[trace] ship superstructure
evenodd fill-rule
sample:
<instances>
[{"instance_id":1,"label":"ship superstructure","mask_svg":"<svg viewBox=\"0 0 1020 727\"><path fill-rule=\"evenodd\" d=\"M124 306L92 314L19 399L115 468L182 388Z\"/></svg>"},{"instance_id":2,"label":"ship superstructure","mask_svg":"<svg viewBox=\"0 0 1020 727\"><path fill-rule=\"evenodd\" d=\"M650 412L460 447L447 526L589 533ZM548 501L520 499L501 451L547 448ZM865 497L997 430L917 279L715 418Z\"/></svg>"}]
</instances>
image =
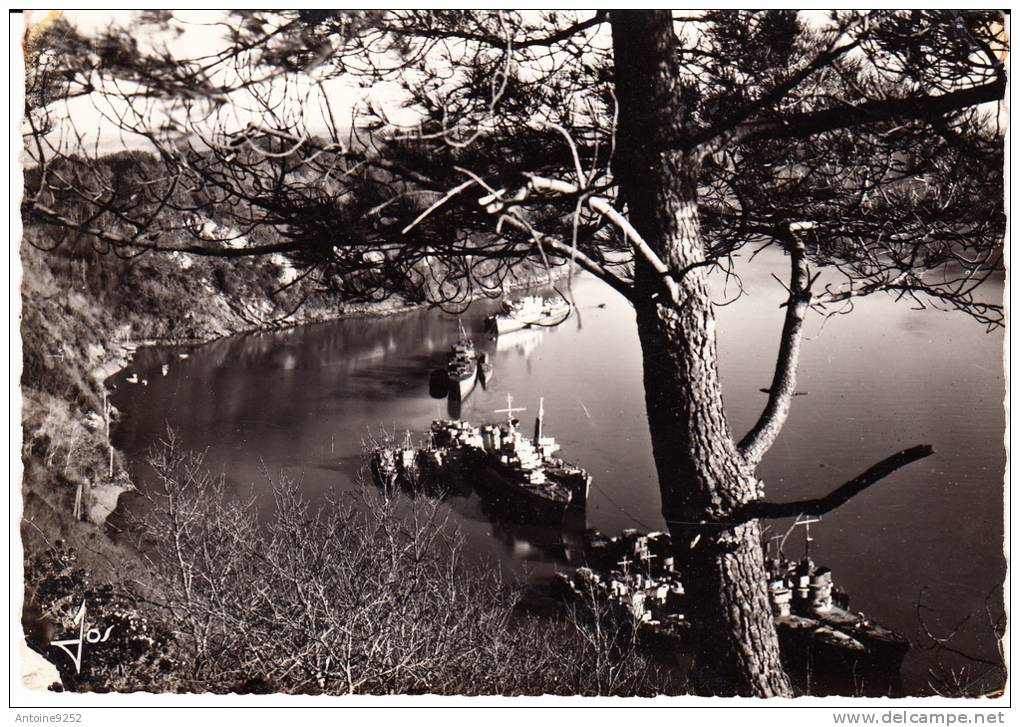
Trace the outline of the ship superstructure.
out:
<instances>
[{"instance_id":1,"label":"ship superstructure","mask_svg":"<svg viewBox=\"0 0 1020 727\"><path fill-rule=\"evenodd\" d=\"M546 462L560 446L551 438L541 436L543 409L541 404L534 438L525 437L514 414L525 409L513 407L512 395L507 394L507 408L496 411L507 415L507 423L486 425L481 428L482 448L475 452L474 464L478 485L498 497L519 501L527 506L545 511L562 511L571 503L572 493L569 488L546 475Z\"/></svg>"},{"instance_id":2,"label":"ship superstructure","mask_svg":"<svg viewBox=\"0 0 1020 727\"><path fill-rule=\"evenodd\" d=\"M799 666L832 666L896 674L910 643L901 635L875 623L862 614L848 612L849 597L834 587L831 570L815 565L808 553L811 535L807 535L805 556L792 562L780 553L766 562L769 579L769 600L780 641L784 661ZM656 532L645 534L630 529L611 539L596 531L589 531L586 556L588 565L569 574L557 573L557 583L570 596L590 603L592 598L607 603L624 622L631 624L653 643L683 639L689 625L683 597L684 589L674 558L670 534Z\"/></svg>"},{"instance_id":3,"label":"ship superstructure","mask_svg":"<svg viewBox=\"0 0 1020 727\"><path fill-rule=\"evenodd\" d=\"M421 448L416 447L412 444L410 431L406 431L402 442L394 446L381 446L374 449L371 454L370 463L373 474L378 482L387 489L405 485L419 479L419 463Z\"/></svg>"},{"instance_id":4,"label":"ship superstructure","mask_svg":"<svg viewBox=\"0 0 1020 727\"><path fill-rule=\"evenodd\" d=\"M568 507L584 508L591 477L583 469L567 462L557 456L560 446L555 439L544 433L544 399L540 400L533 436L529 437L522 432L515 414L525 409L513 406L512 396L508 395L506 408L496 412L506 414L506 422L477 426L455 419L433 420L430 429L430 446L420 450L415 462L419 468L424 455L430 463L437 463L441 477L468 481L513 514L533 521L561 517ZM377 450L373 455L374 460L385 463L401 460L406 454L399 447L383 451ZM375 467L384 474L400 467L387 465Z\"/></svg>"},{"instance_id":5,"label":"ship superstructure","mask_svg":"<svg viewBox=\"0 0 1020 727\"><path fill-rule=\"evenodd\" d=\"M447 375L449 383L449 395L461 400L467 397L473 389L477 380L478 368L478 359L473 342L467 335L462 325L458 319L459 338L451 347L447 362Z\"/></svg>"},{"instance_id":6,"label":"ship superstructure","mask_svg":"<svg viewBox=\"0 0 1020 727\"><path fill-rule=\"evenodd\" d=\"M510 301L504 301L500 313L493 315L486 319L488 329L500 335L536 325L554 325L560 322L569 314L570 304L562 298L546 298L531 295Z\"/></svg>"}]
</instances>

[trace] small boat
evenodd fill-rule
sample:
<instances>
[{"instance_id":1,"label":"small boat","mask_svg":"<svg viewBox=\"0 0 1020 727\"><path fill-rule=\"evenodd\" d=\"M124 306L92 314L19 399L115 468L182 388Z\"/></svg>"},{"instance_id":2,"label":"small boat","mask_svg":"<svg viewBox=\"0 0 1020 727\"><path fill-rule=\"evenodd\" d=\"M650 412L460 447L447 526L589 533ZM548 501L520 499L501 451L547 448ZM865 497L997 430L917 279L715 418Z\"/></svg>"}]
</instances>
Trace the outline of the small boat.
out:
<instances>
[{"instance_id":1,"label":"small boat","mask_svg":"<svg viewBox=\"0 0 1020 727\"><path fill-rule=\"evenodd\" d=\"M544 298L540 296L526 296L516 300L503 302L501 312L485 319L487 329L499 335L533 326L551 326L562 322L570 312L570 304L562 298Z\"/></svg>"},{"instance_id":2,"label":"small boat","mask_svg":"<svg viewBox=\"0 0 1020 727\"><path fill-rule=\"evenodd\" d=\"M478 354L478 374L483 386L487 388L492 381L494 374L494 367L491 361L489 354L485 352Z\"/></svg>"}]
</instances>

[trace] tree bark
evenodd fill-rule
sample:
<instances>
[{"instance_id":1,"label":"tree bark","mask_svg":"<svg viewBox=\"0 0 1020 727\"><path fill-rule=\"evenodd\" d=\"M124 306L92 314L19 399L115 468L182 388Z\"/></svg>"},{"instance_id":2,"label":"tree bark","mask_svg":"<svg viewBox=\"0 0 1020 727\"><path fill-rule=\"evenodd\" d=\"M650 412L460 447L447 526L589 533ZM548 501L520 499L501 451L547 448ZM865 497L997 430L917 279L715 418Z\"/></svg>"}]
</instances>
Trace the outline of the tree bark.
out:
<instances>
[{"instance_id":1,"label":"tree bark","mask_svg":"<svg viewBox=\"0 0 1020 727\"><path fill-rule=\"evenodd\" d=\"M697 210L697 158L682 151L688 123L675 61L676 43L669 11L611 11L615 63L615 84L620 112L614 173L633 225L666 266L679 292L678 301L667 295L662 273L640 256L635 263L635 307L642 350L647 411L665 518L671 531L689 606L694 656L693 686L696 693L718 695L789 696L792 688L780 663L778 642L768 600L759 524L756 520L726 528L700 528L701 521L720 521L762 495L762 488L736 448L724 411L717 364L714 313L707 286L704 250Z\"/></svg>"},{"instance_id":2,"label":"tree bark","mask_svg":"<svg viewBox=\"0 0 1020 727\"><path fill-rule=\"evenodd\" d=\"M769 391L768 403L754 426L738 444L738 449L750 467L756 467L778 436L787 418L796 388L796 377L803 334L803 322L811 303L810 280L804 244L791 231L784 234L791 263L790 287L776 367Z\"/></svg>"}]
</instances>

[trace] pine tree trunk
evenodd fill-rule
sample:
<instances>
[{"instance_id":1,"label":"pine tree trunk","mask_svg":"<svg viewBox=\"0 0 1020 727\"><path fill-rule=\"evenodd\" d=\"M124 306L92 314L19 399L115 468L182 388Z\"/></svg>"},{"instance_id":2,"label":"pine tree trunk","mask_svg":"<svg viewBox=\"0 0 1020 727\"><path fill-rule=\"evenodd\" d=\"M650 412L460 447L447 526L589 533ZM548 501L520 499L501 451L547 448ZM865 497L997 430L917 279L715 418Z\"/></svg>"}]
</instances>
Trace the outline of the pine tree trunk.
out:
<instances>
[{"instance_id":1,"label":"pine tree trunk","mask_svg":"<svg viewBox=\"0 0 1020 727\"><path fill-rule=\"evenodd\" d=\"M616 69L615 85L619 106L618 144L614 170L632 224L668 267L679 288L679 303L671 300L654 268L639 257L635 269L636 314L642 349L647 410L665 517L674 540L677 562L687 592L695 665L692 675L695 691L702 694L774 696L791 694L790 684L780 664L778 642L768 603L760 529L756 521L734 527L710 529L698 526L704 520L722 520L742 504L761 497L761 485L736 449L724 412L717 363L714 313L707 287L704 248L697 211L697 160L682 151L687 116L679 89L675 57L676 43L669 11L612 11L611 18Z\"/></svg>"}]
</instances>

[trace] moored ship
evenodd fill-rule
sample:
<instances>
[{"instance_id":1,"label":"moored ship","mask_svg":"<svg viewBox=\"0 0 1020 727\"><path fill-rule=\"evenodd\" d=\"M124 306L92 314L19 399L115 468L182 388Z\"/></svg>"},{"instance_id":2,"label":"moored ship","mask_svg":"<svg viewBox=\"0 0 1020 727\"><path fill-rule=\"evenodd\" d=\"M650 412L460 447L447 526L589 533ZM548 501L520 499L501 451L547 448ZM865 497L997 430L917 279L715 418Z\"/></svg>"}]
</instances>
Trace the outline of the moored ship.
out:
<instances>
[{"instance_id":1,"label":"moored ship","mask_svg":"<svg viewBox=\"0 0 1020 727\"><path fill-rule=\"evenodd\" d=\"M479 427L460 420L433 420L430 429L431 444L411 457L403 447L381 448L372 453L373 467L380 481L401 477L403 482L412 479L401 474L405 471L454 483L469 482L506 515L531 522L560 521L568 508L584 508L592 477L584 470L556 456L561 446L544 432L544 399L540 404L533 438L523 435L514 414L525 409L513 407L512 397L508 395L507 407L496 412L508 414L505 424L490 424ZM423 461L429 464L429 470L423 470Z\"/></svg>"},{"instance_id":2,"label":"moored ship","mask_svg":"<svg viewBox=\"0 0 1020 727\"><path fill-rule=\"evenodd\" d=\"M590 478L584 473L574 482L563 476L550 475L549 469L564 469L564 462L552 456L561 448L553 438L545 436L542 430L544 415L544 401L540 399L540 409L536 419L534 437L528 438L522 434L514 414L525 409L513 407L512 395L507 394L507 408L496 411L507 414L506 424L487 424L480 429L482 447L473 452L472 471L478 486L516 511L542 519L561 517L567 506L583 504Z\"/></svg>"},{"instance_id":3,"label":"moored ship","mask_svg":"<svg viewBox=\"0 0 1020 727\"><path fill-rule=\"evenodd\" d=\"M492 383L494 375L494 367L492 363L491 358L488 353L483 352L478 355L478 376L484 388L488 388Z\"/></svg>"},{"instance_id":4,"label":"moored ship","mask_svg":"<svg viewBox=\"0 0 1020 727\"><path fill-rule=\"evenodd\" d=\"M805 526L805 553L799 561L788 559L780 549L776 557L768 560L769 598L777 628L784 659L802 666L811 662L823 662L873 670L897 671L910 646L906 638L894 631L874 622L862 613L853 613L848 610L850 596L835 589L830 568L816 566L810 555L810 523L817 520L803 520L794 524Z\"/></svg>"},{"instance_id":5,"label":"moored ship","mask_svg":"<svg viewBox=\"0 0 1020 727\"><path fill-rule=\"evenodd\" d=\"M370 468L377 483L385 489L389 490L401 486L406 486L419 480L419 449L414 447L411 442L411 435L409 431L405 433L404 441L396 446L379 446L372 450L370 457Z\"/></svg>"},{"instance_id":6,"label":"moored ship","mask_svg":"<svg viewBox=\"0 0 1020 727\"><path fill-rule=\"evenodd\" d=\"M796 669L860 675L880 675L879 683L894 682L910 643L905 637L868 619L864 614L848 612L849 596L834 589L831 570L815 565L807 551L800 561L791 561L781 554L766 563L769 580L769 599L785 665ZM610 539L595 531L589 531L586 552L587 567L576 569L572 574L558 573L556 583L569 596L589 604L593 597L608 604L617 617L634 626L648 645L683 646L689 624L679 570L675 565L669 533L640 534L635 530L625 530L620 536Z\"/></svg>"},{"instance_id":7,"label":"moored ship","mask_svg":"<svg viewBox=\"0 0 1020 727\"><path fill-rule=\"evenodd\" d=\"M462 326L458 320L459 334L458 342L454 343L448 355L447 368L447 375L449 383L449 396L461 400L467 397L474 388L478 374L478 360L473 341L467 336Z\"/></svg>"},{"instance_id":8,"label":"moored ship","mask_svg":"<svg viewBox=\"0 0 1020 727\"><path fill-rule=\"evenodd\" d=\"M457 455L448 448L437 446L434 441L424 447L420 444L416 447L412 444L410 432L406 432L402 443L393 446L381 445L372 450L369 457L370 468L376 483L388 493L399 488L411 492L424 491L443 496L451 494L459 482L457 478L448 476L451 460L456 460Z\"/></svg>"},{"instance_id":9,"label":"moored ship","mask_svg":"<svg viewBox=\"0 0 1020 727\"><path fill-rule=\"evenodd\" d=\"M520 299L509 301L504 301L500 313L490 316L486 320L487 329L500 335L532 326L539 325L550 326L562 322L570 312L570 304L562 298L544 298L540 296L526 296Z\"/></svg>"}]
</instances>

